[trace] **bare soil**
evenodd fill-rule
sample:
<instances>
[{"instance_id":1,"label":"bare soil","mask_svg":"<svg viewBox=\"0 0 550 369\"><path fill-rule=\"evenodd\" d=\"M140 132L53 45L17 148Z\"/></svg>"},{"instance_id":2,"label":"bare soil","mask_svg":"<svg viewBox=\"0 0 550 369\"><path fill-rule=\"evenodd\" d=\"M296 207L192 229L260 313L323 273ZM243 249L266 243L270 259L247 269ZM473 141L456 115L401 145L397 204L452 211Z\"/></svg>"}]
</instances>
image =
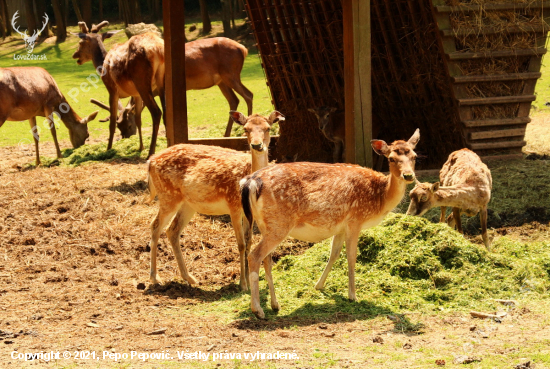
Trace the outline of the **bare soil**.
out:
<instances>
[{"instance_id":1,"label":"bare soil","mask_svg":"<svg viewBox=\"0 0 550 369\"><path fill-rule=\"evenodd\" d=\"M156 288L149 287L149 224L157 209L155 203L149 203L146 185L145 163L101 163L72 168L53 167L21 171L23 164L34 161L34 151L19 147L3 147L0 151L0 365L4 368L66 366L115 367L115 361L68 360L23 362L11 358L12 352L71 351L93 350L97 353L161 352L168 350L174 358L177 351L213 353L297 352L300 361L260 361L260 366L297 367L401 368L420 358L430 367L436 367L435 360L441 360L458 355L501 357L512 356L527 344L549 343L548 316L537 307L524 304L511 311L502 324L471 319L467 314L450 312L427 314L410 313L410 319L426 324L422 334L400 332L393 321L384 316L358 321L344 314L324 322L304 317L297 320L284 318L271 321L259 321L254 318L225 322L215 316L200 316L187 312L183 307L216 301L226 291L238 291L239 270L238 254L232 229L227 217L208 217L196 215L184 231L184 256L189 269L202 285L195 288L179 282L176 263L165 236L160 240L159 275L170 283ZM165 367L162 360L139 361L134 359L123 361L130 367ZM528 238L533 224L497 231ZM308 245L288 241L278 254L299 253ZM54 157L53 143L43 143L40 149L44 156ZM235 366L226 360L204 366ZM184 368L191 364L174 359L169 361ZM507 368L520 363L519 358L513 358ZM546 237L549 229L543 225Z\"/></svg>"}]
</instances>

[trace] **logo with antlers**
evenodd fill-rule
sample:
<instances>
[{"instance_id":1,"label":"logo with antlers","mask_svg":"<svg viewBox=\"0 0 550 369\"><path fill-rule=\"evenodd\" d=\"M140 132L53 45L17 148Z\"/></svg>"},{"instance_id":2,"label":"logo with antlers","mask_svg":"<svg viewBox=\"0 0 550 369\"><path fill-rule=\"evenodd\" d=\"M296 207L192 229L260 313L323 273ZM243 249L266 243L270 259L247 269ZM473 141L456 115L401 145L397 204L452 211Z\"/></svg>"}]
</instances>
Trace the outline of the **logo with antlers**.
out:
<instances>
[{"instance_id":1,"label":"logo with antlers","mask_svg":"<svg viewBox=\"0 0 550 369\"><path fill-rule=\"evenodd\" d=\"M19 31L19 27L17 27L15 23L17 18L19 17L17 10L13 15L11 24L14 30L22 36L26 46L25 47L28 53L31 54L35 46L35 42L38 37L46 27L49 20L48 16L45 12L43 26L40 31L34 30L32 37L28 35L27 30L23 33Z\"/></svg>"}]
</instances>

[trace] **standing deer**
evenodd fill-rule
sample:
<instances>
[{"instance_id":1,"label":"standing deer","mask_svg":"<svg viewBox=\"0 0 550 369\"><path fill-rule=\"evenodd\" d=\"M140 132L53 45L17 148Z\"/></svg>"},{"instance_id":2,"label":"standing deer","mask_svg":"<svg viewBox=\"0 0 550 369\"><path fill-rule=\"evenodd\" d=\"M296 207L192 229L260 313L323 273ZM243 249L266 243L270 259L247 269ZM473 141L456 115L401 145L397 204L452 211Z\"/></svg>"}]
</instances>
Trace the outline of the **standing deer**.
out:
<instances>
[{"instance_id":1,"label":"standing deer","mask_svg":"<svg viewBox=\"0 0 550 369\"><path fill-rule=\"evenodd\" d=\"M315 288L322 289L333 264L338 258L345 240L349 275L348 295L350 300L356 300L355 285L355 267L358 238L361 230L377 225L403 198L407 184L412 183L415 178L414 169L416 156L414 149L421 137L417 129L408 141L397 140L390 145L381 140L372 140L372 146L375 152L388 158L390 174L386 176L373 170L355 165L310 163L289 163L273 165L256 172L241 181L243 209L250 225L255 221L262 235L262 239L249 255L249 274L251 293L251 310L261 320L266 317L260 305L259 292L259 272L260 264L263 260L266 278L269 287L272 310L279 310L279 304L276 299L271 270L271 260L270 253L288 236L310 242L318 242L333 235L331 255L326 267Z\"/></svg>"},{"instance_id":2,"label":"standing deer","mask_svg":"<svg viewBox=\"0 0 550 369\"><path fill-rule=\"evenodd\" d=\"M165 106L164 81L164 41L152 33L147 33L135 36L123 44L117 44L107 53L103 43L105 39L111 37L119 31L111 31L100 34L98 33L101 28L108 25L106 20L97 25L93 25L90 31L84 22L78 22L82 32L77 35L81 38L78 49L73 55L79 65L91 60L97 70L101 70L101 77L109 93L110 120L108 150L112 147L117 120L119 98L132 96L135 102L136 116L136 125L139 133L140 145L140 150L143 150L143 142L141 128L141 112L145 105L150 112L153 120L153 131L148 157L155 152L156 143L162 112L154 100L155 96L159 96L163 107ZM118 125L124 138L129 136L132 130L130 126Z\"/></svg>"},{"instance_id":3,"label":"standing deer","mask_svg":"<svg viewBox=\"0 0 550 369\"><path fill-rule=\"evenodd\" d=\"M53 114L57 115L68 129L71 142L74 148L81 147L89 136L87 127L87 123L93 120L97 116L97 111L84 118L80 118L67 102L52 76L44 68L34 67L14 67L10 68L0 68L0 127L7 121L18 121L29 120L35 144L36 165L40 165L38 129L36 125L36 116L47 117L56 148L57 158L62 157L57 138Z\"/></svg>"},{"instance_id":4,"label":"standing deer","mask_svg":"<svg viewBox=\"0 0 550 369\"><path fill-rule=\"evenodd\" d=\"M235 122L243 126L250 148L250 154L213 146L183 144L172 146L153 156L148 162L148 181L152 199L158 194L159 212L151 224L152 236L150 244L151 252L151 266L150 279L152 283L158 283L156 265L157 245L160 234L172 218L171 223L167 229L167 234L174 252L182 277L190 284L197 284L196 279L187 271L178 240L182 230L196 212L209 215L220 215L229 214L234 228L239 249L241 270L240 285L244 291L248 288L246 260L249 246L250 224L246 221L241 205L239 182L242 177L268 165L268 149L270 141L269 130L272 124L285 119L281 113L274 111L267 118L256 114L247 117L237 111L229 114Z\"/></svg>"},{"instance_id":5,"label":"standing deer","mask_svg":"<svg viewBox=\"0 0 550 369\"><path fill-rule=\"evenodd\" d=\"M38 37L46 27L49 19L48 15L45 12L44 17L43 27L40 31L34 30L32 36L29 36L26 29L24 33L19 31L19 27L16 25L16 21L19 16L17 10L12 17L11 24L14 30L22 36L25 43L25 47L28 53L32 53L35 46L35 43Z\"/></svg>"},{"instance_id":6,"label":"standing deer","mask_svg":"<svg viewBox=\"0 0 550 369\"><path fill-rule=\"evenodd\" d=\"M345 140L345 112L341 110L339 111L334 107L321 106L321 107L307 109L317 117L319 124L319 128L328 140L334 143L333 156L333 163L345 162L345 146L344 148Z\"/></svg>"},{"instance_id":7,"label":"standing deer","mask_svg":"<svg viewBox=\"0 0 550 369\"><path fill-rule=\"evenodd\" d=\"M487 234L487 206L491 198L492 182L492 177L489 169L481 160L478 155L468 149L461 149L450 154L440 173L440 181L433 184L427 183L417 183L410 193L411 202L406 215L421 216L434 207L441 207L440 222L444 222L446 215L446 207L452 207L452 211L446 222L452 227L456 226L457 230L462 234L461 213L466 213L469 217L480 213L482 236L485 246L489 249L491 244Z\"/></svg>"}]
</instances>

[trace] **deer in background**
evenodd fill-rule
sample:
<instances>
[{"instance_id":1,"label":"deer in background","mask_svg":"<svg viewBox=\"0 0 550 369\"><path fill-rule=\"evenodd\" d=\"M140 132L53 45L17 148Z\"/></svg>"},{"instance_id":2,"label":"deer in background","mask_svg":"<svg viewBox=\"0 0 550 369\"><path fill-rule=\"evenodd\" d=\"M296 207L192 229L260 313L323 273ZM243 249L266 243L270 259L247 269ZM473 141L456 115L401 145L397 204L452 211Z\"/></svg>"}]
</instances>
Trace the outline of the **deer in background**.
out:
<instances>
[{"instance_id":1,"label":"deer in background","mask_svg":"<svg viewBox=\"0 0 550 369\"><path fill-rule=\"evenodd\" d=\"M319 124L319 128L327 139L333 143L334 143L333 154L333 163L345 162L345 112L334 107L321 106L321 107L307 109L317 117Z\"/></svg>"},{"instance_id":2,"label":"deer in background","mask_svg":"<svg viewBox=\"0 0 550 369\"><path fill-rule=\"evenodd\" d=\"M485 246L489 249L491 244L487 234L487 206L491 198L492 182L492 177L489 169L481 160L478 155L468 149L461 149L450 154L440 173L440 181L433 184L427 183L417 183L410 193L411 202L406 215L421 216L434 207L441 207L440 223L445 221L447 207L452 207L452 212L447 219L448 224L462 233L461 213L466 213L469 217L480 213L482 236Z\"/></svg>"},{"instance_id":3,"label":"deer in background","mask_svg":"<svg viewBox=\"0 0 550 369\"><path fill-rule=\"evenodd\" d=\"M259 286L259 265L263 261L270 294L271 306L273 310L279 310L279 304L276 299L271 270L272 264L270 255L278 245L288 236L310 242L318 242L333 235L331 255L326 267L315 288L322 289L334 263L339 256L345 240L349 275L348 298L356 301L355 282L355 268L358 238L361 230L375 226L402 200L407 185L415 180L414 168L416 155L414 149L420 138L418 129L408 141L397 140L390 145L381 140L372 140L372 146L375 152L388 158L390 172L387 176L373 170L355 165L310 163L288 163L269 166L241 180L243 210L249 223L255 221L262 235L262 239L249 255L249 274L251 293L251 310L261 320L266 317L260 305Z\"/></svg>"},{"instance_id":4,"label":"deer in background","mask_svg":"<svg viewBox=\"0 0 550 369\"><path fill-rule=\"evenodd\" d=\"M140 145L139 149L143 151L143 142L141 128L141 113L144 106L150 111L153 122L153 132L148 157L155 153L156 143L162 112L155 101L154 97L159 95L163 109L165 105L164 82L164 41L152 33L146 33L134 36L124 44L115 44L108 53L104 46L103 41L120 31L111 31L100 34L98 33L103 27L108 25L108 21L104 21L89 30L84 22L78 22L81 32L77 34L81 38L77 51L72 55L79 65L91 60L96 70L101 71L101 77L109 93L109 100L110 116L108 150L112 148L118 113L118 98L133 97L135 102L136 118L136 124L139 135ZM118 124L123 136L129 136L132 128L127 125Z\"/></svg>"},{"instance_id":5,"label":"deer in background","mask_svg":"<svg viewBox=\"0 0 550 369\"><path fill-rule=\"evenodd\" d=\"M281 113L274 111L267 118L257 114L246 117L237 111L229 114L235 122L243 126L250 149L250 154L220 147L188 144L174 145L153 156L148 162L148 182L152 200L158 194L159 211L151 225L152 236L150 244L151 252L151 266L150 279L152 283L158 283L156 263L158 240L162 231L171 219L172 220L166 231L178 264L182 278L192 285L197 284L197 280L187 271L179 243L180 233L196 212L209 215L222 215L229 214L235 232L240 255L240 264L241 268L240 285L242 290L248 289L248 277L247 258L251 233L250 224L246 221L241 205L239 182L244 176L268 165L268 149L270 141L269 128L275 123L285 119Z\"/></svg>"},{"instance_id":6,"label":"deer in background","mask_svg":"<svg viewBox=\"0 0 550 369\"><path fill-rule=\"evenodd\" d=\"M36 165L40 165L39 146L38 147L39 138L38 129L36 125L36 116L47 117L56 149L57 157L62 157L57 138L53 115L57 115L68 129L70 140L74 148L81 147L89 136L87 124L97 116L97 111L84 118L80 117L70 106L53 78L45 69L37 67L14 67L10 68L0 68L0 127L7 121L18 121L29 120L35 144Z\"/></svg>"},{"instance_id":7,"label":"deer in background","mask_svg":"<svg viewBox=\"0 0 550 369\"><path fill-rule=\"evenodd\" d=\"M128 127L128 129L125 129L123 134L121 129L121 134L123 138L128 138L136 133L135 112L135 106L134 99L130 98L125 108L119 100L118 104L118 115L116 121L117 127ZM110 112L110 107L102 102L92 98L90 102ZM98 121L100 122L105 122L110 121L110 115L105 118Z\"/></svg>"}]
</instances>

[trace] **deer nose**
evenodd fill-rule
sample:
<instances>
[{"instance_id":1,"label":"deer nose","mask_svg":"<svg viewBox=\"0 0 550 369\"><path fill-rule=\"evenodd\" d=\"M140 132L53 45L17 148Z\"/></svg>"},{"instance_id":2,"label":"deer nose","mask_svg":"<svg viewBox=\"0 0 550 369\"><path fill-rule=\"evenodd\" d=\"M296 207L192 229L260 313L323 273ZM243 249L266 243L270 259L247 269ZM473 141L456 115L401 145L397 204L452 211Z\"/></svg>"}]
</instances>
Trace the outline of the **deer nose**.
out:
<instances>
[{"instance_id":1,"label":"deer nose","mask_svg":"<svg viewBox=\"0 0 550 369\"><path fill-rule=\"evenodd\" d=\"M411 181L411 182L413 181L415 177L414 173L409 173L405 174L404 172L403 177L406 181Z\"/></svg>"},{"instance_id":2,"label":"deer nose","mask_svg":"<svg viewBox=\"0 0 550 369\"><path fill-rule=\"evenodd\" d=\"M251 146L254 150L261 151L262 151L263 147L263 143L262 142L258 144L251 144Z\"/></svg>"}]
</instances>

